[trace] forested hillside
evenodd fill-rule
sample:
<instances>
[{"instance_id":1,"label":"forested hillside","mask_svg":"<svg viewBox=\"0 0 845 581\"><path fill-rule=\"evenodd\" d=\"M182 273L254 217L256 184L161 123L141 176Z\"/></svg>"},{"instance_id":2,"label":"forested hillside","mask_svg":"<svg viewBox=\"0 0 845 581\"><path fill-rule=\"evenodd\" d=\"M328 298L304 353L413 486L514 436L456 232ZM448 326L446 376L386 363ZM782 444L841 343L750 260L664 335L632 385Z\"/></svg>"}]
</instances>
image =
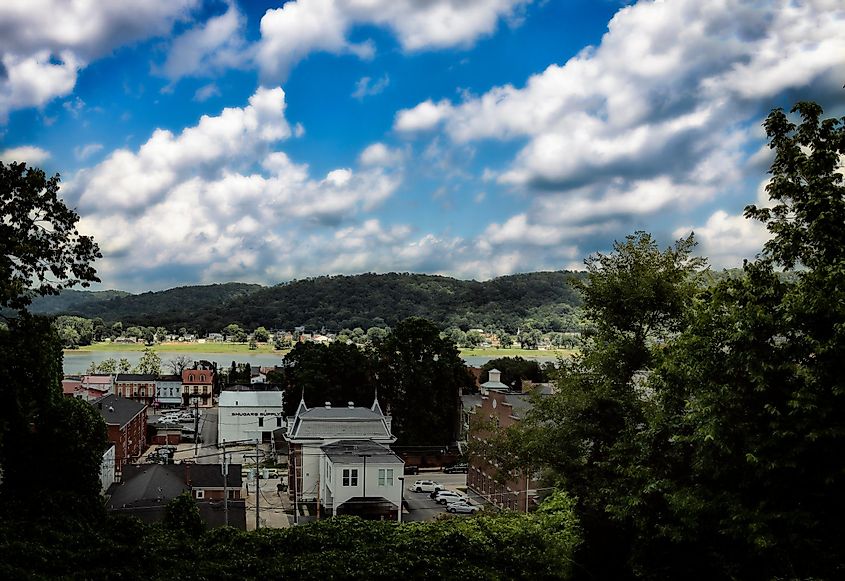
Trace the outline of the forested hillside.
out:
<instances>
[{"instance_id":1,"label":"forested hillside","mask_svg":"<svg viewBox=\"0 0 845 581\"><path fill-rule=\"evenodd\" d=\"M129 325L162 326L190 326L196 315L232 302L262 288L259 284L227 283L213 285L180 287L163 291L132 295L127 293L105 300L86 300L86 295L98 294L81 291L63 291L60 295L43 297L33 303L31 310L36 313L69 314L91 318L98 317L109 323L119 321ZM55 308L56 301L65 301L66 308ZM68 293L72 293L69 300Z\"/></svg>"},{"instance_id":2,"label":"forested hillside","mask_svg":"<svg viewBox=\"0 0 845 581\"><path fill-rule=\"evenodd\" d=\"M510 275L485 282L467 281L441 276L417 274L371 274L323 277L290 282L271 287L234 283L205 286L193 286L115 298L97 303L89 301L70 304L64 309L56 309L52 301L64 299L66 294L42 299L35 310L39 312L59 313L102 318L105 322L121 321L126 325L164 326L170 328L185 327L202 331L217 331L233 321L250 329L259 326L288 329L298 326L335 331L346 328L392 325L411 316L423 316L442 326L502 328L513 331L529 322L544 331L562 331L577 327L577 309L581 300L569 280L583 276L577 272L557 271ZM74 296L91 294L77 291Z\"/></svg>"}]
</instances>

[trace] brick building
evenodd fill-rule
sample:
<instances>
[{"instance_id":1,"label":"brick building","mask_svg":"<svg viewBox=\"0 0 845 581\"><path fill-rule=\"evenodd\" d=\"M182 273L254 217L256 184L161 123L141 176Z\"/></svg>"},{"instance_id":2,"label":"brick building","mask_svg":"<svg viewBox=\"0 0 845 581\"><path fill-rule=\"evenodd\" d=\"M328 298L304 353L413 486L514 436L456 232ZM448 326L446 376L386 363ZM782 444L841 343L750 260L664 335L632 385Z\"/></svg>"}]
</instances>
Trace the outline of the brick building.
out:
<instances>
[{"instance_id":1,"label":"brick building","mask_svg":"<svg viewBox=\"0 0 845 581\"><path fill-rule=\"evenodd\" d=\"M114 383L114 393L121 397L133 400L148 406L152 406L156 393L156 376L149 374L118 374Z\"/></svg>"},{"instance_id":2,"label":"brick building","mask_svg":"<svg viewBox=\"0 0 845 581\"><path fill-rule=\"evenodd\" d=\"M196 400L197 407L212 407L213 403L213 390L215 377L215 373L213 369L187 369L182 371L182 391L183 405L188 406L193 406Z\"/></svg>"},{"instance_id":3,"label":"brick building","mask_svg":"<svg viewBox=\"0 0 845 581\"><path fill-rule=\"evenodd\" d=\"M489 374L491 380L481 386L481 395L465 398L468 409L469 441L484 442L494 431L507 429L519 422L531 405L531 395L527 393L513 392L500 382L499 371L491 370ZM470 456L467 480L467 487L495 506L523 512L529 512L536 508L538 483L532 474L515 474L503 482L498 481L499 471L496 465L483 456L476 454ZM554 390L549 386L543 385L538 387L540 395L549 395Z\"/></svg>"},{"instance_id":4,"label":"brick building","mask_svg":"<svg viewBox=\"0 0 845 581\"><path fill-rule=\"evenodd\" d=\"M115 471L121 473L125 464L138 458L147 448L146 434L147 430L147 406L139 402L112 394L108 394L90 403L100 412L106 424L108 440L115 445Z\"/></svg>"}]
</instances>

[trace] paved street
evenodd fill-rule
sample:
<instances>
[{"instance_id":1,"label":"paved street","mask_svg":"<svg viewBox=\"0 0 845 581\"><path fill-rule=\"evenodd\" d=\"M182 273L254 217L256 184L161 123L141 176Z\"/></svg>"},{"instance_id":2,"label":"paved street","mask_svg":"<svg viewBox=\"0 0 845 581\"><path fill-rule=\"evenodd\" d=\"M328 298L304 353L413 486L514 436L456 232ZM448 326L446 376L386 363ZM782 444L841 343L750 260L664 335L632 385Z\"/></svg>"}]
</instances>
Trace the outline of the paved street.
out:
<instances>
[{"instance_id":1,"label":"paved street","mask_svg":"<svg viewBox=\"0 0 845 581\"><path fill-rule=\"evenodd\" d=\"M201 410L202 412L200 424L201 443L207 446L217 444L218 420L218 408L214 407Z\"/></svg>"}]
</instances>

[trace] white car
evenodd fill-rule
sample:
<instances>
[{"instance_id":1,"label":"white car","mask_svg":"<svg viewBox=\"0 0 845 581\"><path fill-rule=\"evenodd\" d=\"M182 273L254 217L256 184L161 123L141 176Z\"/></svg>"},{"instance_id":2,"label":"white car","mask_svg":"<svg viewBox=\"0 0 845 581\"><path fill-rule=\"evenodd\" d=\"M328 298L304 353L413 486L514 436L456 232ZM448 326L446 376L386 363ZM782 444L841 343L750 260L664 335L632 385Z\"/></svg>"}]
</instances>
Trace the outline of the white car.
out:
<instances>
[{"instance_id":1,"label":"white car","mask_svg":"<svg viewBox=\"0 0 845 581\"><path fill-rule=\"evenodd\" d=\"M436 493L435 493L433 497L436 502L440 504L445 505L455 502L462 501L466 501L467 499L466 495L455 491L447 490L442 490Z\"/></svg>"},{"instance_id":2,"label":"white car","mask_svg":"<svg viewBox=\"0 0 845 581\"><path fill-rule=\"evenodd\" d=\"M480 511L480 507L470 504L466 501L456 501L448 504L446 510L451 513L457 513L474 514Z\"/></svg>"},{"instance_id":3,"label":"white car","mask_svg":"<svg viewBox=\"0 0 845 581\"><path fill-rule=\"evenodd\" d=\"M443 489L443 485L434 481L428 480L418 480L412 485L411 489L416 492L437 492Z\"/></svg>"}]
</instances>

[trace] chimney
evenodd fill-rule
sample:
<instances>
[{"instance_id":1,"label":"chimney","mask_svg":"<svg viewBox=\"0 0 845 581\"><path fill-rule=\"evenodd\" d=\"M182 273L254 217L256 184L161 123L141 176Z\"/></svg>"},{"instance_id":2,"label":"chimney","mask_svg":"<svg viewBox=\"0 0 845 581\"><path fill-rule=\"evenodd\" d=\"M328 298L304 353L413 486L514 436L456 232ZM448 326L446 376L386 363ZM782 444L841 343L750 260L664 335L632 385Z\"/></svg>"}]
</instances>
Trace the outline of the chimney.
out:
<instances>
[{"instance_id":1,"label":"chimney","mask_svg":"<svg viewBox=\"0 0 845 581\"><path fill-rule=\"evenodd\" d=\"M494 382L501 382L501 373L499 370L495 369L491 369L488 374L489 378L489 381Z\"/></svg>"},{"instance_id":2,"label":"chimney","mask_svg":"<svg viewBox=\"0 0 845 581\"><path fill-rule=\"evenodd\" d=\"M330 409L331 407L331 402L327 402L329 401L325 402L325 408Z\"/></svg>"},{"instance_id":3,"label":"chimney","mask_svg":"<svg viewBox=\"0 0 845 581\"><path fill-rule=\"evenodd\" d=\"M354 402L350 401L348 403L348 407L351 409L355 407L354 404Z\"/></svg>"}]
</instances>

